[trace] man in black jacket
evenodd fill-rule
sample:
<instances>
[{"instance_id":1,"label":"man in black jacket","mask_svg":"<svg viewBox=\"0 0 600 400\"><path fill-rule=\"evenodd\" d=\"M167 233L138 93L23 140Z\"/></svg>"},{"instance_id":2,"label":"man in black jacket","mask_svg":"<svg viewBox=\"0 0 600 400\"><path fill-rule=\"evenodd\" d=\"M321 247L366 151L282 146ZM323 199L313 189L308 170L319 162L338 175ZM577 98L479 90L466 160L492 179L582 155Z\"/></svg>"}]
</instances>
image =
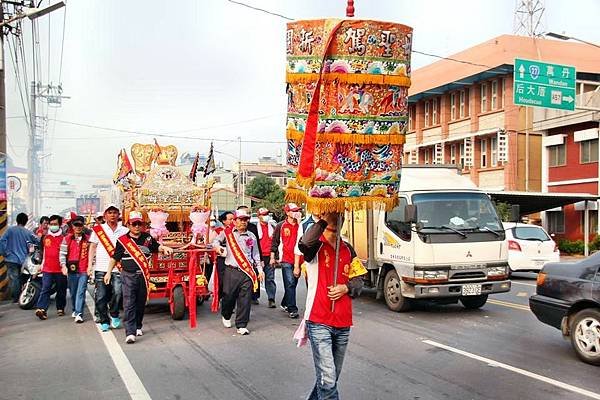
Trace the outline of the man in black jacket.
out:
<instances>
[{"instance_id":1,"label":"man in black jacket","mask_svg":"<svg viewBox=\"0 0 600 400\"><path fill-rule=\"evenodd\" d=\"M259 237L258 232L258 228L256 224L249 221L248 225L247 230L255 235L256 239L257 238ZM259 286L257 290L257 291L252 293L252 304L257 305L259 304L260 290L260 283L259 281ZM245 205L241 205L237 207L237 210L241 210L245 211L248 215L251 215L251 211L249 207ZM258 271L255 266L255 272L258 276Z\"/></svg>"}]
</instances>

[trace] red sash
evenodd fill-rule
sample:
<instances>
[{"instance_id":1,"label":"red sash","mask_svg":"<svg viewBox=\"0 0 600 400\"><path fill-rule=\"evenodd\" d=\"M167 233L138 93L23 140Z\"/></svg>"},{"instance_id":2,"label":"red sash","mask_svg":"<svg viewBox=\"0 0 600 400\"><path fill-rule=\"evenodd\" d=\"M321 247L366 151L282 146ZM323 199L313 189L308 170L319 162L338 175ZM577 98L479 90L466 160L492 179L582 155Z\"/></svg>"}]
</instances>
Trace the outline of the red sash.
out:
<instances>
[{"instance_id":1,"label":"red sash","mask_svg":"<svg viewBox=\"0 0 600 400\"><path fill-rule=\"evenodd\" d=\"M253 286L253 291L258 291L258 281L257 276L252 265L240 247L234 236L233 231L233 227L224 229L225 235L228 246L235 260L242 271L252 280Z\"/></svg>"},{"instance_id":2,"label":"red sash","mask_svg":"<svg viewBox=\"0 0 600 400\"><path fill-rule=\"evenodd\" d=\"M107 252L110 258L114 255L115 247L115 246L111 241L106 233L104 229L101 225L95 224L92 229L98 237L99 241L103 246Z\"/></svg>"},{"instance_id":3,"label":"red sash","mask_svg":"<svg viewBox=\"0 0 600 400\"><path fill-rule=\"evenodd\" d=\"M123 245L125 249L133 259L142 272L144 277L147 294L147 298L149 298L150 290L150 283L149 279L150 275L150 265L148 259L144 255L135 242L130 238L128 234L126 234L118 238L118 241Z\"/></svg>"}]
</instances>

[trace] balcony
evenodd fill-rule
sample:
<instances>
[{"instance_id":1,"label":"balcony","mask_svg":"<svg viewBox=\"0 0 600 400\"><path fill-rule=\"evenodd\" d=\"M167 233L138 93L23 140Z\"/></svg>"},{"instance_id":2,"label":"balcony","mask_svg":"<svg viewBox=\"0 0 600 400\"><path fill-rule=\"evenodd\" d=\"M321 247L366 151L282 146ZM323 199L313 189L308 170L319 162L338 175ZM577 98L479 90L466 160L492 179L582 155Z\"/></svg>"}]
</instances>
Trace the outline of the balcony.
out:
<instances>
[{"instance_id":1,"label":"balcony","mask_svg":"<svg viewBox=\"0 0 600 400\"><path fill-rule=\"evenodd\" d=\"M580 110L570 111L549 109L534 107L533 114L533 131L540 131L592 121L600 121L600 90L587 92L576 96L576 107L581 106L588 108L595 108L599 111L592 111Z\"/></svg>"}]
</instances>

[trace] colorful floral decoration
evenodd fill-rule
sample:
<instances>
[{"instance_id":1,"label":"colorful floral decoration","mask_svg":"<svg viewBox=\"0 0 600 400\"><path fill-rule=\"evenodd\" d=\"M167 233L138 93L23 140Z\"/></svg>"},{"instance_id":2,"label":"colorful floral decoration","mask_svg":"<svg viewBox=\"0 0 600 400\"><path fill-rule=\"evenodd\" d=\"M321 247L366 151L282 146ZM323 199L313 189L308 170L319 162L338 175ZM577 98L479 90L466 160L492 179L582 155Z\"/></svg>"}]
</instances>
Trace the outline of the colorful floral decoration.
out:
<instances>
[{"instance_id":1,"label":"colorful floral decoration","mask_svg":"<svg viewBox=\"0 0 600 400\"><path fill-rule=\"evenodd\" d=\"M320 212L342 211L349 207L360 208L373 203L383 203L388 210L396 205L406 127L408 119L407 95L410 84L410 59L412 39L412 28L400 24L366 20L346 20L325 19L292 22L287 25L286 43L287 51L286 91L288 111L286 133L288 144L287 148L288 184L286 196L289 201L306 203L309 211Z\"/></svg>"},{"instance_id":2,"label":"colorful floral decoration","mask_svg":"<svg viewBox=\"0 0 600 400\"><path fill-rule=\"evenodd\" d=\"M210 209L202 207L194 207L190 213L189 217L192 224L191 230L193 235L192 239L192 243L197 243L199 240L199 238L204 238L207 232L208 228L208 221L210 217Z\"/></svg>"},{"instance_id":3,"label":"colorful floral decoration","mask_svg":"<svg viewBox=\"0 0 600 400\"><path fill-rule=\"evenodd\" d=\"M148 217L150 220L150 235L161 244L163 236L169 232L166 227L166 223L170 214L159 208L155 208L148 212Z\"/></svg>"}]
</instances>

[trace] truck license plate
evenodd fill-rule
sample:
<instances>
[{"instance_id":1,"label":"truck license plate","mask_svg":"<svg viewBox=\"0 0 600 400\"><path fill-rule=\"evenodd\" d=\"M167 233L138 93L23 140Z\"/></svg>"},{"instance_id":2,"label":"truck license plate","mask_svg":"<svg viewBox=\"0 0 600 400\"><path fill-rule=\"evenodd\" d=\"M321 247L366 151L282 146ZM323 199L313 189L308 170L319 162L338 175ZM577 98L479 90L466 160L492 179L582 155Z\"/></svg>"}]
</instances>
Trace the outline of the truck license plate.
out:
<instances>
[{"instance_id":1,"label":"truck license plate","mask_svg":"<svg viewBox=\"0 0 600 400\"><path fill-rule=\"evenodd\" d=\"M481 285L479 284L466 284L468 285L463 285L462 290L462 295L465 296L481 295Z\"/></svg>"}]
</instances>

